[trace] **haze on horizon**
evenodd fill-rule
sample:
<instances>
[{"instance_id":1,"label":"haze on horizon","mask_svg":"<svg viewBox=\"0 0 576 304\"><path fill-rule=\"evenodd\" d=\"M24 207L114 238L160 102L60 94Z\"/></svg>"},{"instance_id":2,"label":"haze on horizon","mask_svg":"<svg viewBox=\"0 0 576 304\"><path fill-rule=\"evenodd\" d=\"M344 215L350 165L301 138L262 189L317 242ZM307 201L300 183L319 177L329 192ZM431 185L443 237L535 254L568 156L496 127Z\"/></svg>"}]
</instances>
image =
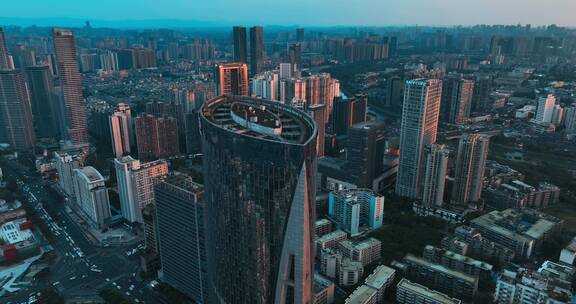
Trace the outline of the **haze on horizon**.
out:
<instances>
[{"instance_id":1,"label":"haze on horizon","mask_svg":"<svg viewBox=\"0 0 576 304\"><path fill-rule=\"evenodd\" d=\"M488 24L527 24L540 25L555 24L567 26L576 26L574 15L576 8L575 0L443 0L302 0L280 1L246 0L161 0L98 0L86 5L84 1L72 0L29 0L23 1L3 0L0 17L11 18L41 19L46 18L74 18L117 22L120 27L122 20L198 20L220 25L245 24L318 26L349 25L383 26L388 25L465 25Z\"/></svg>"}]
</instances>

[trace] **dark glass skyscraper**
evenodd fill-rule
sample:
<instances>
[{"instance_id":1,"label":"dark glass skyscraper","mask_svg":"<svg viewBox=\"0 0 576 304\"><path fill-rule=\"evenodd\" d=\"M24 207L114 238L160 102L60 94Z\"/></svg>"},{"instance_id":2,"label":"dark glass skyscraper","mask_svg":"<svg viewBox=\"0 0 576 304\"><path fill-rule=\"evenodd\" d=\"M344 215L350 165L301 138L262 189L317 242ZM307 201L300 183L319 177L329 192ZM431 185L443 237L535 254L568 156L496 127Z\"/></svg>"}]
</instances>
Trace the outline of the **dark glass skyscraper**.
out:
<instances>
[{"instance_id":1,"label":"dark glass skyscraper","mask_svg":"<svg viewBox=\"0 0 576 304\"><path fill-rule=\"evenodd\" d=\"M247 63L247 41L246 28L239 26L233 26L233 35L234 57L234 61L240 62Z\"/></svg>"},{"instance_id":2,"label":"dark glass skyscraper","mask_svg":"<svg viewBox=\"0 0 576 304\"><path fill-rule=\"evenodd\" d=\"M257 74L263 71L264 59L264 39L263 35L264 35L262 26L255 26L250 28L250 75L252 76Z\"/></svg>"},{"instance_id":3,"label":"dark glass skyscraper","mask_svg":"<svg viewBox=\"0 0 576 304\"><path fill-rule=\"evenodd\" d=\"M13 149L20 151L26 151L33 147L35 143L35 137L30 106L30 101L27 87L25 77L19 70L0 70L0 142L5 143L9 143Z\"/></svg>"},{"instance_id":4,"label":"dark glass skyscraper","mask_svg":"<svg viewBox=\"0 0 576 304\"><path fill-rule=\"evenodd\" d=\"M83 97L81 76L79 72L78 64L76 56L76 44L72 31L61 29L53 29L53 33L54 47L56 55L58 73L67 122L68 136L73 145L87 147L89 143L87 128L86 105Z\"/></svg>"},{"instance_id":5,"label":"dark glass skyscraper","mask_svg":"<svg viewBox=\"0 0 576 304\"><path fill-rule=\"evenodd\" d=\"M57 138L59 134L58 121L58 107L56 103L55 93L53 83L52 75L49 66L45 65L46 66L31 66L26 68L26 74L30 90L31 103L36 133L39 138Z\"/></svg>"},{"instance_id":6,"label":"dark glass skyscraper","mask_svg":"<svg viewBox=\"0 0 576 304\"><path fill-rule=\"evenodd\" d=\"M237 96L221 96L207 102L202 106L200 114L205 180L205 196L210 226L207 230L209 271L211 282L219 303L263 304L268 303L311 303L313 295L313 262L314 258L313 237L315 213L316 139L317 130L313 119L302 111L277 102Z\"/></svg>"},{"instance_id":7,"label":"dark glass skyscraper","mask_svg":"<svg viewBox=\"0 0 576 304\"><path fill-rule=\"evenodd\" d=\"M203 188L200 184L194 183L190 177L182 174L167 177L155 185L156 216L157 222L157 234L160 256L162 280L184 293L193 299L195 303L210 303L206 297L207 285L205 236L204 231L205 226L204 217Z\"/></svg>"},{"instance_id":8,"label":"dark glass skyscraper","mask_svg":"<svg viewBox=\"0 0 576 304\"><path fill-rule=\"evenodd\" d=\"M11 67L10 65L7 48L5 41L4 33L2 28L0 28L0 70L3 70L8 69Z\"/></svg>"}]
</instances>

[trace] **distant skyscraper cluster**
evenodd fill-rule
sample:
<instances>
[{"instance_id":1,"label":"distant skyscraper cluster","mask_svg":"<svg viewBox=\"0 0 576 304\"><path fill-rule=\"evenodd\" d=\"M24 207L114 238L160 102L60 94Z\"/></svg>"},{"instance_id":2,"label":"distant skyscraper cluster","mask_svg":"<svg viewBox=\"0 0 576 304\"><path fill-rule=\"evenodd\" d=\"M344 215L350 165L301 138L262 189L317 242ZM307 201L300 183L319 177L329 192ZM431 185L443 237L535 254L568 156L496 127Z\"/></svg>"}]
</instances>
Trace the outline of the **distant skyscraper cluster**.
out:
<instances>
[{"instance_id":1,"label":"distant skyscraper cluster","mask_svg":"<svg viewBox=\"0 0 576 304\"><path fill-rule=\"evenodd\" d=\"M233 42L234 58L237 62L249 64L249 73L251 76L263 72L265 51L264 46L264 31L262 26L254 26L249 29L249 38L247 35L246 27L236 26L233 29Z\"/></svg>"}]
</instances>

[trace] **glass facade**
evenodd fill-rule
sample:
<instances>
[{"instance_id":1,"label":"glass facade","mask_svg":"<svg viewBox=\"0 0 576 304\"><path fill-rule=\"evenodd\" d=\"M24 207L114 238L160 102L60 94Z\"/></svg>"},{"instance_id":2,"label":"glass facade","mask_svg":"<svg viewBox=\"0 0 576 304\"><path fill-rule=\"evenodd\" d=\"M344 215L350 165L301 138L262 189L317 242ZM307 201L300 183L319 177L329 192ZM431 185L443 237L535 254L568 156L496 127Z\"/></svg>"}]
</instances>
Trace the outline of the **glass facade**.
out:
<instances>
[{"instance_id":1,"label":"glass facade","mask_svg":"<svg viewBox=\"0 0 576 304\"><path fill-rule=\"evenodd\" d=\"M221 96L207 102L201 110L201 130L205 178L205 195L209 225L208 229L209 271L213 290L220 303L312 303L313 261L313 237L316 161L315 152L316 138L316 128L312 119L301 111L279 103L237 96ZM244 118L257 125L263 111L268 112L265 117L276 117L275 125L280 125L282 132L276 135L258 132L258 126L236 124L231 116L230 109L237 103L256 109L252 114L260 117L254 117L247 111Z\"/></svg>"}]
</instances>

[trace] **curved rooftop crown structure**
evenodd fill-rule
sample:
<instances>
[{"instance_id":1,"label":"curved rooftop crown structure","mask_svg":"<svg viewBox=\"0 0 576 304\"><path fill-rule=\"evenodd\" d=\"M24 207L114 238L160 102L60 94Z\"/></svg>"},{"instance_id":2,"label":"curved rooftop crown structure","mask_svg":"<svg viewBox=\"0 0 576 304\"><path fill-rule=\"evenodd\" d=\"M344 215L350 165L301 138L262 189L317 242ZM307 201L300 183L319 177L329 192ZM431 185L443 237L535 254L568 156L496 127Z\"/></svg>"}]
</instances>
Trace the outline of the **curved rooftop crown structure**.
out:
<instances>
[{"instance_id":1,"label":"curved rooftop crown structure","mask_svg":"<svg viewBox=\"0 0 576 304\"><path fill-rule=\"evenodd\" d=\"M242 96L219 96L209 101L201 107L201 114L205 119L213 124L231 132L252 137L291 144L307 144L314 136L316 132L314 122L308 115L301 111L292 107L276 102Z\"/></svg>"},{"instance_id":2,"label":"curved rooftop crown structure","mask_svg":"<svg viewBox=\"0 0 576 304\"><path fill-rule=\"evenodd\" d=\"M208 265L209 279L216 299L210 303L258 304L283 303L305 304L312 302L313 290L313 235L315 219L316 126L313 120L304 112L277 102L239 96L219 96L202 105L199 119L201 127L205 192L205 200L210 224L207 230Z\"/></svg>"}]
</instances>

